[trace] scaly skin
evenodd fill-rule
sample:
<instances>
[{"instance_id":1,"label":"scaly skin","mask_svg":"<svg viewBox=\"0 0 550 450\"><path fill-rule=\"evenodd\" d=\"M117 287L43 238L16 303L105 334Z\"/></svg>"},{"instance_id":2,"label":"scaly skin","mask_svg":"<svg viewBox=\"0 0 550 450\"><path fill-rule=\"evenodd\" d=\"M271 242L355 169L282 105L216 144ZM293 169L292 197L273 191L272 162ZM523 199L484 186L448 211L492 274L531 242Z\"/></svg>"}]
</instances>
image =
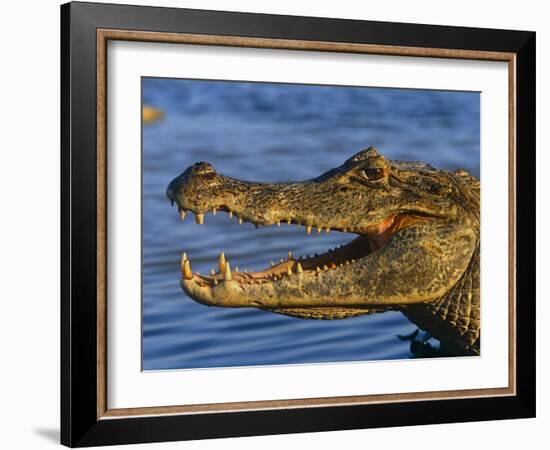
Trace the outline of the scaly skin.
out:
<instances>
[{"instance_id":1,"label":"scaly skin","mask_svg":"<svg viewBox=\"0 0 550 450\"><path fill-rule=\"evenodd\" d=\"M445 354L479 354L480 330L479 301L479 182L463 170L447 172L422 163L387 160L371 147L349 158L344 164L314 179L287 183L265 183L241 181L218 174L209 163L196 163L171 182L167 190L168 199L176 203L183 218L187 210L195 212L197 223L202 224L206 213L220 210L260 226L274 225L283 221L305 227L307 233L333 230L358 235L351 243L315 257L297 259L290 254L288 260L259 272L243 273L232 272L228 261L221 254L218 272L205 277L191 272L190 261L183 255L181 287L192 299L205 305L227 307L255 307L269 311L304 318L335 319L390 310L399 310L416 324L440 340Z\"/></svg>"}]
</instances>

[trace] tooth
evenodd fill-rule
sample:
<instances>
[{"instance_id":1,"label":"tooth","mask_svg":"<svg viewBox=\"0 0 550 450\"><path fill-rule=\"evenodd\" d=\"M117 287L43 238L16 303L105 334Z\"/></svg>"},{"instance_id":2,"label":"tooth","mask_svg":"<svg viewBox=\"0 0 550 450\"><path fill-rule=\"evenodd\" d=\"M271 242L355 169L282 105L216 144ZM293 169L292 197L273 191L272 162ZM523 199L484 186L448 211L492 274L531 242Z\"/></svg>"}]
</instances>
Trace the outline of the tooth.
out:
<instances>
[{"instance_id":1,"label":"tooth","mask_svg":"<svg viewBox=\"0 0 550 450\"><path fill-rule=\"evenodd\" d=\"M225 264L224 277L224 281L231 281L232 279L230 264L228 261Z\"/></svg>"},{"instance_id":2,"label":"tooth","mask_svg":"<svg viewBox=\"0 0 550 450\"><path fill-rule=\"evenodd\" d=\"M186 216L186 214L185 210L182 209L180 212L180 216L181 220L184 220Z\"/></svg>"},{"instance_id":3,"label":"tooth","mask_svg":"<svg viewBox=\"0 0 550 450\"><path fill-rule=\"evenodd\" d=\"M241 225L243 224L243 220L240 216L238 220L240 226Z\"/></svg>"},{"instance_id":4,"label":"tooth","mask_svg":"<svg viewBox=\"0 0 550 450\"><path fill-rule=\"evenodd\" d=\"M320 234L322 230L322 228L318 226L316 228L318 234Z\"/></svg>"},{"instance_id":5,"label":"tooth","mask_svg":"<svg viewBox=\"0 0 550 450\"><path fill-rule=\"evenodd\" d=\"M219 258L219 266L220 272L224 272L226 264L226 259L223 251L220 255Z\"/></svg>"},{"instance_id":6,"label":"tooth","mask_svg":"<svg viewBox=\"0 0 550 450\"><path fill-rule=\"evenodd\" d=\"M280 227L281 225L280 221L276 221L277 226Z\"/></svg>"},{"instance_id":7,"label":"tooth","mask_svg":"<svg viewBox=\"0 0 550 450\"><path fill-rule=\"evenodd\" d=\"M215 215L216 215L217 211L217 209L218 208L214 207L212 209L212 214Z\"/></svg>"},{"instance_id":8,"label":"tooth","mask_svg":"<svg viewBox=\"0 0 550 450\"><path fill-rule=\"evenodd\" d=\"M306 231L308 235L311 234L312 228L312 226L311 225L307 225L306 227Z\"/></svg>"},{"instance_id":9,"label":"tooth","mask_svg":"<svg viewBox=\"0 0 550 450\"><path fill-rule=\"evenodd\" d=\"M234 272L237 273L239 272L238 266L235 266Z\"/></svg>"},{"instance_id":10,"label":"tooth","mask_svg":"<svg viewBox=\"0 0 550 450\"><path fill-rule=\"evenodd\" d=\"M296 266L296 270L298 274L302 274L303 273L303 269L300 263L298 262Z\"/></svg>"},{"instance_id":11,"label":"tooth","mask_svg":"<svg viewBox=\"0 0 550 450\"><path fill-rule=\"evenodd\" d=\"M181 264L181 271L183 274L184 270L184 264L188 259L186 253L184 252L182 256L180 266Z\"/></svg>"},{"instance_id":12,"label":"tooth","mask_svg":"<svg viewBox=\"0 0 550 450\"><path fill-rule=\"evenodd\" d=\"M204 214L202 213L197 213L196 216L196 223L200 225L204 223Z\"/></svg>"},{"instance_id":13,"label":"tooth","mask_svg":"<svg viewBox=\"0 0 550 450\"><path fill-rule=\"evenodd\" d=\"M214 279L214 285L218 285L218 280L216 279Z\"/></svg>"},{"instance_id":14,"label":"tooth","mask_svg":"<svg viewBox=\"0 0 550 450\"><path fill-rule=\"evenodd\" d=\"M343 232L347 232L347 228L343 228L342 232L343 230Z\"/></svg>"},{"instance_id":15,"label":"tooth","mask_svg":"<svg viewBox=\"0 0 550 450\"><path fill-rule=\"evenodd\" d=\"M291 218L288 218L287 220L287 224L290 225L291 225Z\"/></svg>"},{"instance_id":16,"label":"tooth","mask_svg":"<svg viewBox=\"0 0 550 450\"><path fill-rule=\"evenodd\" d=\"M349 265L350 263L349 259L348 261L347 259L345 262L345 265Z\"/></svg>"},{"instance_id":17,"label":"tooth","mask_svg":"<svg viewBox=\"0 0 550 450\"><path fill-rule=\"evenodd\" d=\"M290 250L288 253L288 260L292 260L292 253Z\"/></svg>"},{"instance_id":18,"label":"tooth","mask_svg":"<svg viewBox=\"0 0 550 450\"><path fill-rule=\"evenodd\" d=\"M188 280L191 280L193 277L193 275L191 271L189 260L185 260L183 267L183 277Z\"/></svg>"},{"instance_id":19,"label":"tooth","mask_svg":"<svg viewBox=\"0 0 550 450\"><path fill-rule=\"evenodd\" d=\"M327 227L325 230L327 235L330 233L330 228Z\"/></svg>"},{"instance_id":20,"label":"tooth","mask_svg":"<svg viewBox=\"0 0 550 450\"><path fill-rule=\"evenodd\" d=\"M324 271L328 270L328 268L326 264L324 266L323 264L323 269Z\"/></svg>"},{"instance_id":21,"label":"tooth","mask_svg":"<svg viewBox=\"0 0 550 450\"><path fill-rule=\"evenodd\" d=\"M215 270L212 268L210 271L211 276L215 276Z\"/></svg>"},{"instance_id":22,"label":"tooth","mask_svg":"<svg viewBox=\"0 0 550 450\"><path fill-rule=\"evenodd\" d=\"M274 275L273 278L274 281L277 281L278 279L276 275Z\"/></svg>"},{"instance_id":23,"label":"tooth","mask_svg":"<svg viewBox=\"0 0 550 450\"><path fill-rule=\"evenodd\" d=\"M284 263L284 261L281 257L280 262L280 263Z\"/></svg>"},{"instance_id":24,"label":"tooth","mask_svg":"<svg viewBox=\"0 0 550 450\"><path fill-rule=\"evenodd\" d=\"M317 266L315 272L316 270L317 275L318 274L322 271L321 270L319 266Z\"/></svg>"},{"instance_id":25,"label":"tooth","mask_svg":"<svg viewBox=\"0 0 550 450\"><path fill-rule=\"evenodd\" d=\"M231 210L228 212L229 218L231 218L233 217L233 212Z\"/></svg>"},{"instance_id":26,"label":"tooth","mask_svg":"<svg viewBox=\"0 0 550 450\"><path fill-rule=\"evenodd\" d=\"M354 263L357 261L354 259L352 259L351 262Z\"/></svg>"},{"instance_id":27,"label":"tooth","mask_svg":"<svg viewBox=\"0 0 550 450\"><path fill-rule=\"evenodd\" d=\"M287 275L290 276L293 274L291 267L289 266L287 269Z\"/></svg>"},{"instance_id":28,"label":"tooth","mask_svg":"<svg viewBox=\"0 0 550 450\"><path fill-rule=\"evenodd\" d=\"M274 265L276 264L272 261L270 261L271 268L272 267L276 266Z\"/></svg>"}]
</instances>

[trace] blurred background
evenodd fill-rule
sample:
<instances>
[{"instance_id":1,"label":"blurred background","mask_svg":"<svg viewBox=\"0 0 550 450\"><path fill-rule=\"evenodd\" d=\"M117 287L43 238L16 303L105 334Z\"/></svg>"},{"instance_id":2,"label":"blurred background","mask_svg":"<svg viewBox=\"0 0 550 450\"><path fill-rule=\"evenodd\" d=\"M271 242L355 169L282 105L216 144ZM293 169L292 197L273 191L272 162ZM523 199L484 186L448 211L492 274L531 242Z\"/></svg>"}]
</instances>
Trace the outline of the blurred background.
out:
<instances>
[{"instance_id":1,"label":"blurred background","mask_svg":"<svg viewBox=\"0 0 550 450\"><path fill-rule=\"evenodd\" d=\"M413 357L409 342L397 338L412 332L417 328L398 312L392 312L332 321L303 320L252 309L208 308L189 299L179 286L181 252L188 252L194 272L208 273L216 265L218 253L223 250L233 266L243 269L259 270L292 252L296 255L319 252L351 240L351 236L340 233L307 236L303 228L281 226L255 229L252 224L239 225L224 213L206 215L205 225L197 226L192 217L182 223L165 196L166 185L193 162L208 161L222 174L250 181L286 181L312 178L340 164L357 151L373 145L388 158L423 161L444 169L464 168L479 178L480 128L480 93L380 88L327 86L142 78L144 112L142 168L142 238L143 370L400 359Z\"/></svg>"}]
</instances>

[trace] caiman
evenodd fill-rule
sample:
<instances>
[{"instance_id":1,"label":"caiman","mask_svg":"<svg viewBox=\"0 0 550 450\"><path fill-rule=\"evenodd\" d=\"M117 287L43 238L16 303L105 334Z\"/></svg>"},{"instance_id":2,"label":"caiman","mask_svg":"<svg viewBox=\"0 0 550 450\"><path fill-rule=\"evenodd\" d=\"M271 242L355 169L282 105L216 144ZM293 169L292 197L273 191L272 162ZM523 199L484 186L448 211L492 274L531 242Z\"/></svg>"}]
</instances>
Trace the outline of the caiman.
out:
<instances>
[{"instance_id":1,"label":"caiman","mask_svg":"<svg viewBox=\"0 0 550 450\"><path fill-rule=\"evenodd\" d=\"M169 184L166 195L176 205L183 219L188 211L194 212L198 224L204 223L205 213L221 211L258 226L274 226L283 222L304 228L307 233L336 231L354 235L354 239L341 247L313 257L296 257L289 253L287 260L257 272L235 272L222 252L219 259L219 269L206 276L191 272L191 262L184 253L181 262L181 286L188 296L201 304L223 307L250 307L301 318L340 319L390 310L400 311L412 322L438 339L446 355L480 355L480 182L463 169L452 171L438 170L426 163L388 160L371 147L345 160L343 164L315 178L298 182L275 183L242 181L219 174L208 162L199 162L189 167Z\"/></svg>"}]
</instances>

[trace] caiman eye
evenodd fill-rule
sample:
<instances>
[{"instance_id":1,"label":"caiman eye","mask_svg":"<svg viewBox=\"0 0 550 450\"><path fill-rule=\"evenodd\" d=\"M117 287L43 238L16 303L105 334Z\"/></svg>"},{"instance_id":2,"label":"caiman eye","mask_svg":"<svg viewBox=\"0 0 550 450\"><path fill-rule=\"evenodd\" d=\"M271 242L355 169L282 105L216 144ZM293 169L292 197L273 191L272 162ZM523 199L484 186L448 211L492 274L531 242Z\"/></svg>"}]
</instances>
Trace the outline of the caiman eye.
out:
<instances>
[{"instance_id":1,"label":"caiman eye","mask_svg":"<svg viewBox=\"0 0 550 450\"><path fill-rule=\"evenodd\" d=\"M369 180L377 180L383 178L386 174L386 172L384 168L366 168L362 170L363 175Z\"/></svg>"}]
</instances>

